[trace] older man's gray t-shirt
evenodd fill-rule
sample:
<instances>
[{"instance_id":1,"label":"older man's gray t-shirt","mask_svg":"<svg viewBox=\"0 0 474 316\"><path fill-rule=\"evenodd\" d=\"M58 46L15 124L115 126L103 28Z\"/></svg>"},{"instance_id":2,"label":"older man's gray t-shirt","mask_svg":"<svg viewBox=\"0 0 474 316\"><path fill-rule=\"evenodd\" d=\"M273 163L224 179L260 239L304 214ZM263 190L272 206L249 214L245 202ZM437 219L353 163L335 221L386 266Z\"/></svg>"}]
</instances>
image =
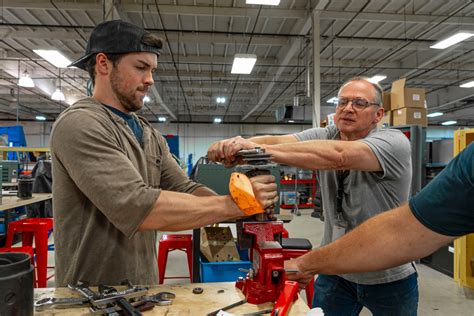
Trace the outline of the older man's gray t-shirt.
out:
<instances>
[{"instance_id":1,"label":"older man's gray t-shirt","mask_svg":"<svg viewBox=\"0 0 474 316\"><path fill-rule=\"evenodd\" d=\"M383 171L377 172L370 172L351 170L344 181L344 194L342 208L342 215L347 224L346 233L368 219L378 214L399 206L408 200L412 174L410 143L406 136L398 130L392 129L374 129L364 138L358 141L365 143L370 147L380 163ZM325 219L325 230L321 246L331 242L333 237L333 228L337 224L336 215L336 200L338 183L335 170L323 170L318 171L322 197L322 202ZM382 271L340 275L345 279L360 284L378 284L396 281L404 278L415 272L414 265L410 263ZM305 141L318 139L325 140L339 140L339 131L334 125L324 128L312 128L293 135L300 141Z\"/></svg>"}]
</instances>

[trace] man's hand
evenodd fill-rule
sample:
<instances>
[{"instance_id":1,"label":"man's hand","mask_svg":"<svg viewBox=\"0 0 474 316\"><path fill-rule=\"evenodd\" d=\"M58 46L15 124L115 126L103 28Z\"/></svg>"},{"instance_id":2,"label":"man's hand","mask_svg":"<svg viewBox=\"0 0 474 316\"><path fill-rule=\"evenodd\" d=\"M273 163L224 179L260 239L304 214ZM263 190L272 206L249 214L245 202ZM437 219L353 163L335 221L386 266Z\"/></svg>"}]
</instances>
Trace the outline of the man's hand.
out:
<instances>
[{"instance_id":1,"label":"man's hand","mask_svg":"<svg viewBox=\"0 0 474 316\"><path fill-rule=\"evenodd\" d=\"M224 163L226 167L231 167L237 163L235 155L239 150L246 149L251 149L262 146L258 144L245 139L240 136L235 137L213 143L209 148L207 154L207 158L211 160L211 161L222 162Z\"/></svg>"},{"instance_id":2,"label":"man's hand","mask_svg":"<svg viewBox=\"0 0 474 316\"><path fill-rule=\"evenodd\" d=\"M298 282L300 289L301 289L305 288L308 284L314 277L314 275L310 273L304 272L287 272L286 275L287 279L289 280ZM295 259L291 260L287 260L284 262L284 266L286 270L294 270L298 271L300 270L297 263L298 261Z\"/></svg>"},{"instance_id":3,"label":"man's hand","mask_svg":"<svg viewBox=\"0 0 474 316\"><path fill-rule=\"evenodd\" d=\"M277 185L275 182L275 177L271 175L261 175L250 178L251 185L256 198L264 209L273 209L274 205L278 202L278 198Z\"/></svg>"}]
</instances>

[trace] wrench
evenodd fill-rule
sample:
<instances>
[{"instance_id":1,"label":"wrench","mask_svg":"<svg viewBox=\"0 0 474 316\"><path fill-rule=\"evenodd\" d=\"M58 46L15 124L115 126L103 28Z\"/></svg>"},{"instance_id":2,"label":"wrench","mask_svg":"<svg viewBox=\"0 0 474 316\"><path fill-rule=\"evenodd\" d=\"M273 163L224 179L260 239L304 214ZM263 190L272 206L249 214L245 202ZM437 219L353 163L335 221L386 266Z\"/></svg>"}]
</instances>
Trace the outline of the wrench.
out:
<instances>
[{"instance_id":1,"label":"wrench","mask_svg":"<svg viewBox=\"0 0 474 316\"><path fill-rule=\"evenodd\" d=\"M59 309L76 308L84 307L89 305L89 300L84 298L54 298L50 297L44 298L39 300L34 303L35 311L42 311L48 309L55 308Z\"/></svg>"}]
</instances>

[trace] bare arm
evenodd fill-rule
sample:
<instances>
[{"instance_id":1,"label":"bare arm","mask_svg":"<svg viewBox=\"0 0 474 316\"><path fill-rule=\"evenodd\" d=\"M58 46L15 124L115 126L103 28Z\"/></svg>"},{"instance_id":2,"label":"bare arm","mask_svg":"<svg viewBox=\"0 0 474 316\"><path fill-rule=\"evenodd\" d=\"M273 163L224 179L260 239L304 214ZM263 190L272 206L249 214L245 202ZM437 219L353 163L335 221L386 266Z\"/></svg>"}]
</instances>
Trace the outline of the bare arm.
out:
<instances>
[{"instance_id":1,"label":"bare arm","mask_svg":"<svg viewBox=\"0 0 474 316\"><path fill-rule=\"evenodd\" d=\"M368 220L352 231L332 243L315 250L290 262L287 266L296 267L305 274L315 274L319 273L332 274L354 273L380 270L400 265L430 254L443 245L458 237L441 235L427 228L416 219L407 204L398 208L383 213Z\"/></svg>"},{"instance_id":2,"label":"bare arm","mask_svg":"<svg viewBox=\"0 0 474 316\"><path fill-rule=\"evenodd\" d=\"M234 156L237 151L244 148L242 146L235 146L236 144L245 143L249 144L249 146L245 147L247 149L258 147L263 144L282 144L286 143L297 142L297 140L295 136L291 134L287 135L275 136L263 136L253 137L247 140L239 136L215 142L209 147L207 154L207 158L213 161L221 162L225 162L227 166L231 166L234 162L235 158Z\"/></svg>"},{"instance_id":3,"label":"bare arm","mask_svg":"<svg viewBox=\"0 0 474 316\"><path fill-rule=\"evenodd\" d=\"M211 190L204 187L200 187L191 194L185 193L162 190L151 211L139 227L139 231L148 230L177 231L196 228L243 216L242 212L233 201L229 195L223 196L218 196ZM278 198L277 193L277 187L274 176L268 175L261 175L250 179L255 196L260 203L265 209L275 204Z\"/></svg>"},{"instance_id":4,"label":"bare arm","mask_svg":"<svg viewBox=\"0 0 474 316\"><path fill-rule=\"evenodd\" d=\"M323 170L341 170L346 169L368 171L382 171L381 166L376 156L367 144L357 141L318 140L302 141L294 143L271 145L263 145L268 153L272 154L274 161L279 163L296 166L304 169Z\"/></svg>"},{"instance_id":5,"label":"bare arm","mask_svg":"<svg viewBox=\"0 0 474 316\"><path fill-rule=\"evenodd\" d=\"M230 196L206 196L202 197L184 193L163 190L155 203L153 208L141 225L139 230L146 230L177 231L191 229L201 227L219 222L228 219L236 218L243 215L235 204Z\"/></svg>"},{"instance_id":6,"label":"bare arm","mask_svg":"<svg viewBox=\"0 0 474 316\"><path fill-rule=\"evenodd\" d=\"M346 169L366 171L381 171L382 169L376 156L367 144L357 141L318 140L304 141L298 141L295 136L290 134L281 136L264 136L245 139L239 136L229 139L214 143L208 150L208 158L215 161L224 161L228 166L235 163L235 153L241 149L251 149L259 146L265 148L267 152L273 155L273 160L278 163L299 167L304 169L321 170L341 170Z\"/></svg>"},{"instance_id":7,"label":"bare arm","mask_svg":"<svg viewBox=\"0 0 474 316\"><path fill-rule=\"evenodd\" d=\"M289 135L269 136L271 135L264 136L260 136L249 138L248 140L255 143L260 144L274 145L279 144L293 143L298 141L296 137L292 134L287 134Z\"/></svg>"}]
</instances>

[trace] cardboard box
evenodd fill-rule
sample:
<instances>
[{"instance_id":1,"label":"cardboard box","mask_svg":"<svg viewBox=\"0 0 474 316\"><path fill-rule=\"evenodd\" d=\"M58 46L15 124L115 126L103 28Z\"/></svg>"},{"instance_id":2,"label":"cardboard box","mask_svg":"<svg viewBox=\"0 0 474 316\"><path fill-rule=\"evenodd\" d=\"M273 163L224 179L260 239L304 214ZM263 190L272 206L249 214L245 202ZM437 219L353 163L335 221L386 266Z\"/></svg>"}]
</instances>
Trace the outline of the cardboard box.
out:
<instances>
[{"instance_id":1,"label":"cardboard box","mask_svg":"<svg viewBox=\"0 0 474 316\"><path fill-rule=\"evenodd\" d=\"M393 121L393 126L406 125L420 125L426 127L427 125L427 119L426 114L427 112L425 108L404 108L392 111Z\"/></svg>"},{"instance_id":2,"label":"cardboard box","mask_svg":"<svg viewBox=\"0 0 474 316\"><path fill-rule=\"evenodd\" d=\"M386 112L391 110L391 94L390 92L386 92L384 93L383 94L383 107Z\"/></svg>"},{"instance_id":3,"label":"cardboard box","mask_svg":"<svg viewBox=\"0 0 474 316\"><path fill-rule=\"evenodd\" d=\"M201 229L201 239L200 250L201 252L209 262L236 261L240 261L240 257L235 243L233 239L232 233L229 227L205 227Z\"/></svg>"},{"instance_id":4,"label":"cardboard box","mask_svg":"<svg viewBox=\"0 0 474 316\"><path fill-rule=\"evenodd\" d=\"M402 108L425 108L425 89L421 88L409 88L405 87L406 79L401 79L393 82L390 95L391 105L391 111L396 110Z\"/></svg>"},{"instance_id":5,"label":"cardboard box","mask_svg":"<svg viewBox=\"0 0 474 316\"><path fill-rule=\"evenodd\" d=\"M378 124L378 127L381 128L385 128L389 127L393 125L393 120L392 111L386 111L384 112L384 116L382 119Z\"/></svg>"}]
</instances>

